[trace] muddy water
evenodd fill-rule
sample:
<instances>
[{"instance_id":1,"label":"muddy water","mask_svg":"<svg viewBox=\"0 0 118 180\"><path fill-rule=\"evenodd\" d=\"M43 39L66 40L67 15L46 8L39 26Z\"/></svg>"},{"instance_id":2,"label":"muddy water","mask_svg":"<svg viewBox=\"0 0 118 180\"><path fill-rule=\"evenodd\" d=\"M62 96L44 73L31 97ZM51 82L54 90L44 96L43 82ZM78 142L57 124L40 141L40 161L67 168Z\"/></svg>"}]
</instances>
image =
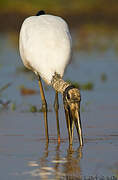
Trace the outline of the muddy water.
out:
<instances>
[{"instance_id":1,"label":"muddy water","mask_svg":"<svg viewBox=\"0 0 118 180\"><path fill-rule=\"evenodd\" d=\"M46 97L50 111L48 115L50 142L49 144L46 143L44 125L43 113L39 112L35 113L31 113L29 110L32 105L38 106L36 108L41 108L41 102L37 80L31 73L27 73L21 70L23 66L16 46L16 36L13 34L0 34L0 85L1 87L8 83L12 84L0 94L0 99L6 102L10 99L11 103L9 105L4 107L0 104L0 179L7 180L18 180L51 179L91 179L102 178L104 179L108 177L113 179L118 178L118 82L118 56L112 45L104 51L99 52L97 48L89 51L85 49L80 50L76 49L74 51L72 64L68 68L65 74L64 78L76 81L80 83L93 82L93 90L89 91L81 90L82 101L81 104L81 115L84 138L84 147L80 149L76 133L75 131L74 136L73 149L69 149L67 132L62 99L61 94L59 97L60 106L59 115L61 134L61 142L59 146L57 142L55 113L53 109L54 92L52 88L45 89ZM34 88L38 93L31 96L22 96L20 92L20 86L24 86L28 88ZM13 112L12 106L14 103L16 107ZM75 33L72 37L76 39ZM102 77L104 73L105 78Z\"/></svg>"}]
</instances>

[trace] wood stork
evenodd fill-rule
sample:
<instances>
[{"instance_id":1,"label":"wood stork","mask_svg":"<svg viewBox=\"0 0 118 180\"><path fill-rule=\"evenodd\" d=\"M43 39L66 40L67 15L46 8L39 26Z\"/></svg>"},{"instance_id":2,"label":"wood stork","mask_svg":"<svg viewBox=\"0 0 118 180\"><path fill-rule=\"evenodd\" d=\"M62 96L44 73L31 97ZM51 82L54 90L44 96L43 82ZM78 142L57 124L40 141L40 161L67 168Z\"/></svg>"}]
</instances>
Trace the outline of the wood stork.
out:
<instances>
[{"instance_id":1,"label":"wood stork","mask_svg":"<svg viewBox=\"0 0 118 180\"><path fill-rule=\"evenodd\" d=\"M54 105L56 111L56 115L58 116L58 91L63 95L63 99L66 119L69 138L69 143L71 146L73 139L73 128L75 124L79 140L81 146L83 145L83 141L81 124L80 115L80 91L69 83L64 81L62 78L64 73L65 69L69 63L71 58L71 45L72 47L71 37L67 23L60 17L48 14L43 11L39 11L36 15L26 18L23 23L21 28L19 40L19 44L20 54L23 62L26 67L34 72L38 77L39 84L41 97L42 101L42 105L44 112L45 128L47 140L49 140L48 132L47 111L47 105L42 84L41 78L49 85L50 85L55 89L56 93ZM58 141L60 141L60 136L59 121L57 117L57 127Z\"/></svg>"}]
</instances>

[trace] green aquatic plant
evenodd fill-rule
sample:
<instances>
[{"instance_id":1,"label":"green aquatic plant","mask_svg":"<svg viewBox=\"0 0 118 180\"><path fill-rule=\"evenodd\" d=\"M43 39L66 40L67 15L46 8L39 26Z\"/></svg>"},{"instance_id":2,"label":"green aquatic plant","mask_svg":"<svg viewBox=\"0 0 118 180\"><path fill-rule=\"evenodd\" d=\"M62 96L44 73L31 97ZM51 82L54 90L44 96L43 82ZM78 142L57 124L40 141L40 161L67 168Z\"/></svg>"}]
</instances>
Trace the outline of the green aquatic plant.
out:
<instances>
[{"instance_id":1,"label":"green aquatic plant","mask_svg":"<svg viewBox=\"0 0 118 180\"><path fill-rule=\"evenodd\" d=\"M75 81L67 80L67 82L71 83L73 85L77 88L81 89L82 90L93 90L94 86L95 85L91 82L89 82L81 84Z\"/></svg>"},{"instance_id":2,"label":"green aquatic plant","mask_svg":"<svg viewBox=\"0 0 118 180\"><path fill-rule=\"evenodd\" d=\"M40 108L38 112L44 112L44 109L42 108ZM48 112L52 112L52 109L48 108L47 110Z\"/></svg>"},{"instance_id":3,"label":"green aquatic plant","mask_svg":"<svg viewBox=\"0 0 118 180\"><path fill-rule=\"evenodd\" d=\"M39 112L44 112L44 109L42 108L39 109L35 106L37 105L30 105L29 112L36 113L37 112L41 113ZM48 109L48 112L52 112L52 110L50 109Z\"/></svg>"},{"instance_id":4,"label":"green aquatic plant","mask_svg":"<svg viewBox=\"0 0 118 180\"><path fill-rule=\"evenodd\" d=\"M12 83L8 83L6 84L0 88L0 93L1 93L5 90L10 86L11 86Z\"/></svg>"},{"instance_id":5,"label":"green aquatic plant","mask_svg":"<svg viewBox=\"0 0 118 180\"><path fill-rule=\"evenodd\" d=\"M29 111L33 113L37 112L37 107L35 105L31 105Z\"/></svg>"},{"instance_id":6,"label":"green aquatic plant","mask_svg":"<svg viewBox=\"0 0 118 180\"><path fill-rule=\"evenodd\" d=\"M78 82L69 80L68 78L66 81L71 84L75 86L76 88L80 88L80 84Z\"/></svg>"},{"instance_id":7,"label":"green aquatic plant","mask_svg":"<svg viewBox=\"0 0 118 180\"><path fill-rule=\"evenodd\" d=\"M14 111L16 110L16 104L15 103L11 103L10 106L11 110Z\"/></svg>"},{"instance_id":8,"label":"green aquatic plant","mask_svg":"<svg viewBox=\"0 0 118 180\"><path fill-rule=\"evenodd\" d=\"M93 90L93 83L92 82L88 82L84 84L82 84L80 85L80 89L85 90Z\"/></svg>"},{"instance_id":9,"label":"green aquatic plant","mask_svg":"<svg viewBox=\"0 0 118 180\"><path fill-rule=\"evenodd\" d=\"M107 75L104 73L102 73L100 77L101 81L104 82L107 80Z\"/></svg>"}]
</instances>

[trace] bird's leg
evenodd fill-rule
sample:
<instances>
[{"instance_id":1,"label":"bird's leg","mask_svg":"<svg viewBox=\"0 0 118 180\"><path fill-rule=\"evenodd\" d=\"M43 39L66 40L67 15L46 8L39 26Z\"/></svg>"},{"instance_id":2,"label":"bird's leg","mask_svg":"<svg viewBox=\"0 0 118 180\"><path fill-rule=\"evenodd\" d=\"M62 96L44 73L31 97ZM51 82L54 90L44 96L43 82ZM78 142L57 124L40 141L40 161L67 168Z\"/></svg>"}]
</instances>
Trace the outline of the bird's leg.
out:
<instances>
[{"instance_id":1,"label":"bird's leg","mask_svg":"<svg viewBox=\"0 0 118 180\"><path fill-rule=\"evenodd\" d=\"M65 106L67 105L64 105L65 113L66 120L68 132L69 140L69 145L72 145L73 138L73 134L74 122L72 119L71 115L67 107Z\"/></svg>"},{"instance_id":2,"label":"bird's leg","mask_svg":"<svg viewBox=\"0 0 118 180\"><path fill-rule=\"evenodd\" d=\"M57 128L58 144L59 142L60 144L60 133L59 120L58 112L59 108L58 96L58 92L56 90L55 94L54 107L56 114Z\"/></svg>"},{"instance_id":3,"label":"bird's leg","mask_svg":"<svg viewBox=\"0 0 118 180\"><path fill-rule=\"evenodd\" d=\"M45 97L43 88L40 76L38 74L38 79L40 91L42 103L42 110L44 114L45 128L45 132L47 141L49 141L48 129L48 125L47 114L47 103Z\"/></svg>"}]
</instances>

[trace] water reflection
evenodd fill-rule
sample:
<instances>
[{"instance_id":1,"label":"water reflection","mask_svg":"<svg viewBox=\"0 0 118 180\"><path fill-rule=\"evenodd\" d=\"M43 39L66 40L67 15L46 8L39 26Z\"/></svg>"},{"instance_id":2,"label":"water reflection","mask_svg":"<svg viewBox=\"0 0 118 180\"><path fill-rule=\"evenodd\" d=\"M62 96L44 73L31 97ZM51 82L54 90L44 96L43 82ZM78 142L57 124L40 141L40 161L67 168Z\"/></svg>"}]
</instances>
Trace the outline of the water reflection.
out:
<instances>
[{"instance_id":1,"label":"water reflection","mask_svg":"<svg viewBox=\"0 0 118 180\"><path fill-rule=\"evenodd\" d=\"M42 179L51 179L70 178L75 178L73 177L81 178L82 175L81 170L80 161L82 157L82 147L77 148L77 150L73 150L71 146L67 149L67 153L64 153L64 156L63 154L61 146L61 143L54 147L53 156L48 146L50 146L46 143L44 152L42 156L36 161L29 161L28 164L29 167L33 167L33 170L31 170L28 172L24 172L23 175L29 174L30 176L35 177L39 177Z\"/></svg>"},{"instance_id":2,"label":"water reflection","mask_svg":"<svg viewBox=\"0 0 118 180\"><path fill-rule=\"evenodd\" d=\"M80 162L80 161L82 157L82 147L80 147L74 152L75 151L69 148L66 158L67 159L67 163L65 163L64 168L64 174L68 175L66 176L74 177L78 177L80 180L82 175L81 171Z\"/></svg>"}]
</instances>

